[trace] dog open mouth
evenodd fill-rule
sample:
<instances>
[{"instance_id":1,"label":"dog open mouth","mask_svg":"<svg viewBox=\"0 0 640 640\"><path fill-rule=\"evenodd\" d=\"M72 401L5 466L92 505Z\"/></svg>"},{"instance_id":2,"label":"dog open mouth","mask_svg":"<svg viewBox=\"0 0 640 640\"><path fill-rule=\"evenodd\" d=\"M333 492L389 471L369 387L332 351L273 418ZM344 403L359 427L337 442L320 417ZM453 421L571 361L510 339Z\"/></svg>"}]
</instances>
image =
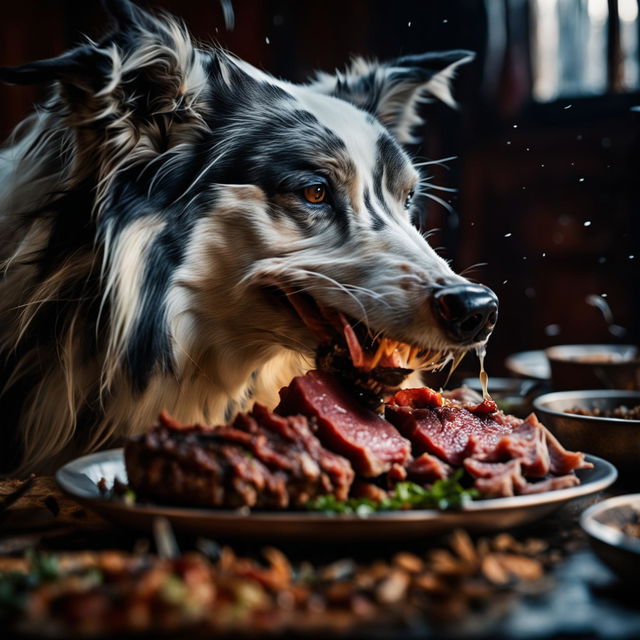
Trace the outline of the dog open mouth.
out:
<instances>
[{"instance_id":1,"label":"dog open mouth","mask_svg":"<svg viewBox=\"0 0 640 640\"><path fill-rule=\"evenodd\" d=\"M450 361L455 368L465 354L465 351L435 350L409 344L378 332L376 333L363 322L355 319L331 307L323 305L308 294L279 289L280 294L318 341L316 353L316 365L318 369L328 372L340 378L370 407L376 408L389 396L398 391L405 379L416 370L427 371L439 370Z\"/></svg>"}]
</instances>

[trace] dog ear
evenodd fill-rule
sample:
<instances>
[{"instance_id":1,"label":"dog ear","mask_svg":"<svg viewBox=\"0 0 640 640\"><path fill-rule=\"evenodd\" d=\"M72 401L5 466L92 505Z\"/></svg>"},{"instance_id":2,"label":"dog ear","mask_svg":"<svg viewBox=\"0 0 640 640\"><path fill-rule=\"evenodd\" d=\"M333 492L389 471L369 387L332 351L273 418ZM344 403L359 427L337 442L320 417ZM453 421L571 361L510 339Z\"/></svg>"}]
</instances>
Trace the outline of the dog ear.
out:
<instances>
[{"instance_id":1,"label":"dog ear","mask_svg":"<svg viewBox=\"0 0 640 640\"><path fill-rule=\"evenodd\" d=\"M96 49L90 45L84 45L53 58L36 61L13 67L0 67L0 81L10 84L23 85L38 84L58 80L64 83L78 81L84 76L87 69L91 69L95 64Z\"/></svg>"},{"instance_id":2,"label":"dog ear","mask_svg":"<svg viewBox=\"0 0 640 640\"><path fill-rule=\"evenodd\" d=\"M457 106L451 92L450 83L458 67L473 60L476 54L465 49L405 56L385 63L370 62L360 58L354 60L345 72L338 72L334 75L319 73L311 88L348 101L376 116L402 144L417 142L412 130L423 122L417 112L420 103L438 99L453 108Z\"/></svg>"}]
</instances>

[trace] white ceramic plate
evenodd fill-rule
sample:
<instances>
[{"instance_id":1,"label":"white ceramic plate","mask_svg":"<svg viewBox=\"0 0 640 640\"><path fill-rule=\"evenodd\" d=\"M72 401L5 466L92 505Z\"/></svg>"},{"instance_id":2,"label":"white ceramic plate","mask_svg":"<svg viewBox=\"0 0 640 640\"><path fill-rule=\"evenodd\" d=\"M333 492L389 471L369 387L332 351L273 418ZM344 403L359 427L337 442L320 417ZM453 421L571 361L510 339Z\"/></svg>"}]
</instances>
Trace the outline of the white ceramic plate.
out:
<instances>
[{"instance_id":1,"label":"white ceramic plate","mask_svg":"<svg viewBox=\"0 0 640 640\"><path fill-rule=\"evenodd\" d=\"M538 494L473 501L465 509L457 511L417 510L377 513L366 516L350 515L328 515L316 512L294 511L255 511L247 513L240 511L192 508L158 504L136 504L132 506L102 496L96 484L103 477L110 487L116 477L125 483L127 478L122 449L113 449L84 456L67 464L57 472L56 479L63 490L110 521L127 527L150 531L154 517L165 516L176 529L204 535L238 539L258 538L344 540L385 539L427 536L448 531L460 527L473 531L497 531L525 524L544 517L568 501L603 490L615 481L618 473L612 464L596 456L586 456L587 460L594 464L594 468L577 471L582 484L571 488Z\"/></svg>"}]
</instances>

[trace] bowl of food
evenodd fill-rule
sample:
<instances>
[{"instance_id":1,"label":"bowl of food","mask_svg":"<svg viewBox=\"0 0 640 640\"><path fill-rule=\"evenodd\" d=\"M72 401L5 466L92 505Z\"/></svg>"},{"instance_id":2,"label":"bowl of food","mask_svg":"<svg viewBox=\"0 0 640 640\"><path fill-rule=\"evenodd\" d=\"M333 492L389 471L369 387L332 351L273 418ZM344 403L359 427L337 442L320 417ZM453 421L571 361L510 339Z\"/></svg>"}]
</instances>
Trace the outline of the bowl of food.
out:
<instances>
[{"instance_id":1,"label":"bowl of food","mask_svg":"<svg viewBox=\"0 0 640 640\"><path fill-rule=\"evenodd\" d=\"M637 347L633 345L591 344L556 345L544 350L550 366L551 385L555 391L582 389L609 389L640 390L640 355Z\"/></svg>"},{"instance_id":2,"label":"bowl of food","mask_svg":"<svg viewBox=\"0 0 640 640\"><path fill-rule=\"evenodd\" d=\"M640 493L617 496L595 504L583 512L580 519L581 528L587 533L593 549L600 559L620 577L627 580L640 581Z\"/></svg>"},{"instance_id":3,"label":"bowl of food","mask_svg":"<svg viewBox=\"0 0 640 640\"><path fill-rule=\"evenodd\" d=\"M556 392L540 395L532 402L540 420L569 448L585 451L602 457L620 465L638 464L640 460L640 391L631 391L603 389L599 390L589 390Z\"/></svg>"}]
</instances>

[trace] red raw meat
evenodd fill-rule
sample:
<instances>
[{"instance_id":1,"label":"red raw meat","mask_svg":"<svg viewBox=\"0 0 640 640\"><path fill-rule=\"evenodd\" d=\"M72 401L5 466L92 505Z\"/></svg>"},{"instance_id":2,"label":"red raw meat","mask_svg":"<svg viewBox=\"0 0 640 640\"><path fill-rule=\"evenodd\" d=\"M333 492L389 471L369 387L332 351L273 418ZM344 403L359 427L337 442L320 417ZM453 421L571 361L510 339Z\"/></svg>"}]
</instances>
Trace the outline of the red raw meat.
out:
<instances>
[{"instance_id":1,"label":"red raw meat","mask_svg":"<svg viewBox=\"0 0 640 640\"><path fill-rule=\"evenodd\" d=\"M546 476L550 470L550 457L546 441L546 430L537 419L534 414L530 414L525 420L513 424L511 433L501 438L492 450L485 454L485 459L489 461L496 461L514 459L520 460L523 472L527 477L538 478Z\"/></svg>"},{"instance_id":2,"label":"red raw meat","mask_svg":"<svg viewBox=\"0 0 640 640\"><path fill-rule=\"evenodd\" d=\"M483 415L497 412L497 404L490 398L484 399L474 392L461 388L443 393L439 393L428 387L399 390L389 401L389 404L414 408L427 408L447 406L457 408L462 408L474 414Z\"/></svg>"},{"instance_id":3,"label":"red raw meat","mask_svg":"<svg viewBox=\"0 0 640 640\"><path fill-rule=\"evenodd\" d=\"M427 470L434 460L444 461L454 466L463 466L474 479L474 485L484 497L540 492L579 484L579 479L570 473L577 469L590 468L582 453L567 451L549 431L532 414L524 420L495 411L487 413L488 403L483 407L474 402L466 402L466 396L449 392L443 395L427 388L404 390L395 394L385 409L385 416L410 441L417 452L427 456L422 463ZM407 466L410 478L412 465L419 467L418 458ZM436 478L424 481L431 482Z\"/></svg>"},{"instance_id":4,"label":"red raw meat","mask_svg":"<svg viewBox=\"0 0 640 640\"><path fill-rule=\"evenodd\" d=\"M484 462L470 458L464 461L464 468L475 480L474 486L483 497L497 497L512 496L519 492L527 483L522 474L521 464L519 460L511 460L507 462Z\"/></svg>"},{"instance_id":5,"label":"red raw meat","mask_svg":"<svg viewBox=\"0 0 640 640\"><path fill-rule=\"evenodd\" d=\"M585 461L583 453L567 451L547 428L542 425L540 425L545 434L547 447L548 447L550 459L550 469L552 473L559 476L570 472L576 469L587 468L593 468L592 464Z\"/></svg>"},{"instance_id":6,"label":"red raw meat","mask_svg":"<svg viewBox=\"0 0 640 640\"><path fill-rule=\"evenodd\" d=\"M280 389L281 401L275 412L284 415L300 414L316 419L318 437L325 446L349 459L356 473L365 477L374 477L389 470L394 463L405 464L411 455L411 445L393 426L372 411L359 404L356 398L340 386L334 378L322 372L312 371L305 375L294 378L288 387Z\"/></svg>"},{"instance_id":7,"label":"red raw meat","mask_svg":"<svg viewBox=\"0 0 640 640\"><path fill-rule=\"evenodd\" d=\"M427 453L423 453L407 465L407 470L409 479L420 484L430 484L439 479L443 479L449 477L453 471L452 467L438 458Z\"/></svg>"},{"instance_id":8,"label":"red raw meat","mask_svg":"<svg viewBox=\"0 0 640 640\"><path fill-rule=\"evenodd\" d=\"M503 435L511 434L511 428L507 425L500 424L486 417L481 417L461 408L441 407L414 409L404 406L388 405L385 409L385 416L405 437L409 438L419 452L428 452L455 466L460 466L465 458L492 450Z\"/></svg>"},{"instance_id":9,"label":"red raw meat","mask_svg":"<svg viewBox=\"0 0 640 640\"><path fill-rule=\"evenodd\" d=\"M579 479L573 474L567 474L569 475L555 476L551 476L543 480L535 482L526 482L520 489L519 493L524 494L522 495L540 493L550 491L555 491L572 487L579 485L580 483Z\"/></svg>"}]
</instances>

